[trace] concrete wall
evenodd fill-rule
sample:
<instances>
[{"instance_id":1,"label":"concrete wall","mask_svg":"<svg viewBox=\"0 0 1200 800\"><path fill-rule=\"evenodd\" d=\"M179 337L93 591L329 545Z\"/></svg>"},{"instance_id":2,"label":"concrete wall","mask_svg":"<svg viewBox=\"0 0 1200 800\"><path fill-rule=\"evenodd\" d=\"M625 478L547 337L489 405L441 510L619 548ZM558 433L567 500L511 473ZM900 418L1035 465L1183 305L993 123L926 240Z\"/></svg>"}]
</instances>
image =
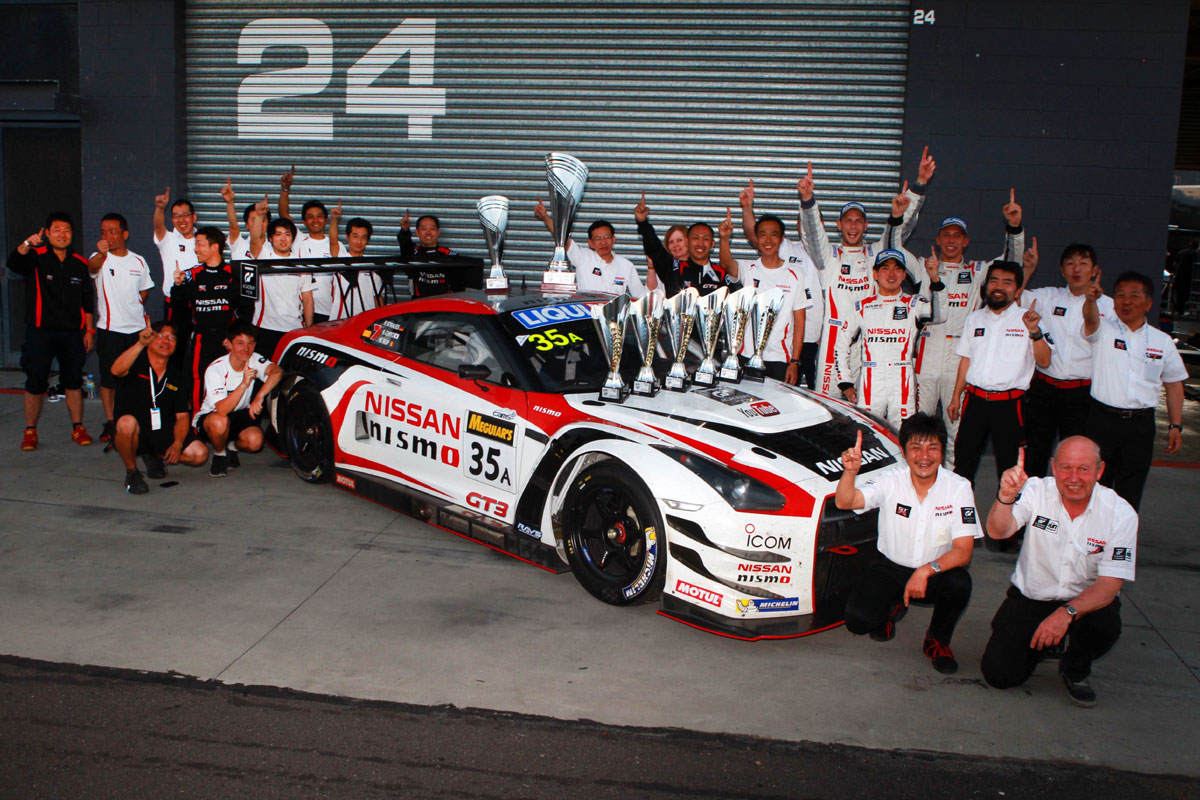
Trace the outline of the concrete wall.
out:
<instances>
[{"instance_id":1,"label":"concrete wall","mask_svg":"<svg viewBox=\"0 0 1200 800\"><path fill-rule=\"evenodd\" d=\"M913 174L923 146L929 144L939 167L921 223L908 249L927 256L939 220L951 214L964 217L971 227L970 257L994 258L1002 248L1002 209L1012 185L1024 209L1027 231L1038 238L1042 264L1033 286L1057 283L1060 250L1070 241L1090 242L1098 251L1108 288L1118 272L1134 268L1160 281L1166 242L1189 6L1188 0L1148 0L1140 3L950 0L936 4L935 24L911 27L904 145L906 172Z\"/></svg>"}]
</instances>

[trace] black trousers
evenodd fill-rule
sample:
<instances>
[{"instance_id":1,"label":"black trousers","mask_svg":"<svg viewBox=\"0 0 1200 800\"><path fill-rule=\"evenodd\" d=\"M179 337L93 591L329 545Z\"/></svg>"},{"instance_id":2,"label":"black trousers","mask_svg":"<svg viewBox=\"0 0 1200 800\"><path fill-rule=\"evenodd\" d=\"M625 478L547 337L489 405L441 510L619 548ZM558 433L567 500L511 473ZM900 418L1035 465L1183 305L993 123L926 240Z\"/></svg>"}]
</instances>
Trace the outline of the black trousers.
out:
<instances>
[{"instance_id":1,"label":"black trousers","mask_svg":"<svg viewBox=\"0 0 1200 800\"><path fill-rule=\"evenodd\" d=\"M1110 412L1107 407L1093 400L1087 420L1087 435L1099 444L1105 467L1100 483L1113 489L1137 511L1152 461L1156 431L1154 409L1145 409L1130 417L1123 417Z\"/></svg>"},{"instance_id":2,"label":"black trousers","mask_svg":"<svg viewBox=\"0 0 1200 800\"><path fill-rule=\"evenodd\" d=\"M805 386L811 390L815 390L816 382L816 364L819 347L819 342L804 342L800 354L800 385Z\"/></svg>"},{"instance_id":3,"label":"black trousers","mask_svg":"<svg viewBox=\"0 0 1200 800\"><path fill-rule=\"evenodd\" d=\"M1035 376L1027 393L1025 437L1027 441L1025 461L1025 472L1032 477L1042 477L1046 475L1055 442L1076 435L1085 435L1091 402L1089 386L1065 389L1052 386Z\"/></svg>"},{"instance_id":4,"label":"black trousers","mask_svg":"<svg viewBox=\"0 0 1200 800\"><path fill-rule=\"evenodd\" d=\"M1024 410L1025 396L1006 400L988 400L967 392L955 445L955 473L966 478L973 484L978 467L990 434L996 461L996 473L998 478L1006 469L1016 465L1020 447L1025 446Z\"/></svg>"},{"instance_id":5,"label":"black trousers","mask_svg":"<svg viewBox=\"0 0 1200 800\"><path fill-rule=\"evenodd\" d=\"M981 665L983 677L993 687L1003 689L1022 685L1031 675L1045 652L1031 648L1030 643L1037 628L1046 617L1063 605L1062 601L1040 601L1027 598L1014 586L1010 586L1006 598L992 620L992 634L986 646ZM1067 635L1067 647L1059 668L1072 680L1081 680L1090 674L1092 662L1107 653L1119 638L1121 627L1118 596L1110 605L1079 618L1070 625Z\"/></svg>"},{"instance_id":6,"label":"black trousers","mask_svg":"<svg viewBox=\"0 0 1200 800\"><path fill-rule=\"evenodd\" d=\"M193 333L187 356L187 369L184 373L184 379L189 385L187 394L192 412L198 411L201 407L205 391L204 380L205 371L212 362L226 354L227 350L224 346L225 333L221 331L208 331L197 328Z\"/></svg>"},{"instance_id":7,"label":"black trousers","mask_svg":"<svg viewBox=\"0 0 1200 800\"><path fill-rule=\"evenodd\" d=\"M881 555L867 568L862 581L848 597L845 614L845 625L850 632L861 635L879 630L885 625L894 606L902 601L904 588L915 569L900 565ZM956 625L970 599L973 584L969 572L964 568L958 567L943 571L930 577L927 583L926 597L921 602L932 602L933 609L927 635L944 644L949 644Z\"/></svg>"}]
</instances>

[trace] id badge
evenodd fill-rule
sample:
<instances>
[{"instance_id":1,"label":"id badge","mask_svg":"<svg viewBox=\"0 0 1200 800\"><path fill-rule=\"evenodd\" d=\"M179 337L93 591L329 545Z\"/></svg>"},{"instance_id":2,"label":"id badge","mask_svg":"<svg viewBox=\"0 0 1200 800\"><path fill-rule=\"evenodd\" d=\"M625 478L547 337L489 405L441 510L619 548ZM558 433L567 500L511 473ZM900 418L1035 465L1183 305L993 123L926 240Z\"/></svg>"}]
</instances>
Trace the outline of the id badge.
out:
<instances>
[{"instance_id":1,"label":"id badge","mask_svg":"<svg viewBox=\"0 0 1200 800\"><path fill-rule=\"evenodd\" d=\"M153 432L161 429L161 413L159 407L152 407L150 410L150 425Z\"/></svg>"}]
</instances>

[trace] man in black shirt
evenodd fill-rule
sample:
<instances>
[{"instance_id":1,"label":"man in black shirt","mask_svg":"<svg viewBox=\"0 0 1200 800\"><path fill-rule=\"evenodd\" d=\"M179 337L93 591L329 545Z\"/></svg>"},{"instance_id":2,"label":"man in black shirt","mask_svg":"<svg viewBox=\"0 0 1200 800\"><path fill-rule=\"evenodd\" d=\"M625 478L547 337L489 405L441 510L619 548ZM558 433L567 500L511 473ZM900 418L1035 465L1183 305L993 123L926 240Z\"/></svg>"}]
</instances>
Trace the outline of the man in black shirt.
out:
<instances>
[{"instance_id":1,"label":"man in black shirt","mask_svg":"<svg viewBox=\"0 0 1200 800\"><path fill-rule=\"evenodd\" d=\"M688 258L684 261L677 260L664 248L648 218L648 210L643 192L642 200L634 211L646 256L651 259L656 275L662 283L667 298L686 288L695 287L701 296L709 294L722 286L728 286L732 291L741 287L735 279L730 278L720 265L711 261L710 256L714 241L713 229L707 223L697 222L688 227Z\"/></svg>"},{"instance_id":2,"label":"man in black shirt","mask_svg":"<svg viewBox=\"0 0 1200 800\"><path fill-rule=\"evenodd\" d=\"M58 360L61 386L65 389L66 403L73 425L71 439L79 445L90 445L93 441L83 425L82 371L87 352L92 348L95 334L95 292L87 260L72 248L72 220L66 213L51 213L43 229L24 240L8 258L8 268L24 278L26 331L20 364L26 373L24 404L26 423L21 449L29 452L38 447L37 424L48 385L52 362Z\"/></svg>"},{"instance_id":3,"label":"man in black shirt","mask_svg":"<svg viewBox=\"0 0 1200 800\"><path fill-rule=\"evenodd\" d=\"M401 221L397 237L402 260L428 261L463 260L478 263L478 270L459 268L443 271L415 268L407 271L412 281L412 296L418 298L460 291L469 288L482 288L483 259L461 255L454 250L437 244L440 233L440 222L435 215L423 215L417 219L417 244L414 244L412 233L409 228L409 214L407 210Z\"/></svg>"},{"instance_id":4,"label":"man in black shirt","mask_svg":"<svg viewBox=\"0 0 1200 800\"><path fill-rule=\"evenodd\" d=\"M238 277L230 266L223 261L224 235L215 225L198 229L195 235L195 253L200 265L186 272L176 270L174 277L175 287L172 293L173 319L186 319L191 321L193 331L186 361L187 371L184 377L190 388L189 396L192 409L199 409L203 397L204 375L208 365L226 353L223 342L227 328L233 319L240 300Z\"/></svg>"},{"instance_id":5,"label":"man in black shirt","mask_svg":"<svg viewBox=\"0 0 1200 800\"><path fill-rule=\"evenodd\" d=\"M146 474L153 479L166 477L165 464L183 463L193 466L203 465L207 460L207 448L191 434L186 394L182 389L178 371L168 364L176 348L176 330L171 323L159 322L140 331L137 342L115 359L111 374L120 379L115 402L116 431L112 441L126 468L125 491L132 494L145 494L149 489L136 464L136 456L141 453L146 463Z\"/></svg>"}]
</instances>

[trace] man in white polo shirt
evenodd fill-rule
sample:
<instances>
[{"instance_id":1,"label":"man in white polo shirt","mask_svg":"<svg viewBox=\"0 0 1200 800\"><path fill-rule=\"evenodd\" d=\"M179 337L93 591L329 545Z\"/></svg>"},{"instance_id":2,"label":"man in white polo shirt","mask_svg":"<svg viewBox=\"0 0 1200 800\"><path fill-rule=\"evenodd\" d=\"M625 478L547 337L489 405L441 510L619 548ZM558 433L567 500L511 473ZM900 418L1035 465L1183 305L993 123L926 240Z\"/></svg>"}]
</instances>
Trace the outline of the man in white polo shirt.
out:
<instances>
[{"instance_id":1,"label":"man in white polo shirt","mask_svg":"<svg viewBox=\"0 0 1200 800\"><path fill-rule=\"evenodd\" d=\"M101 441L110 442L115 432L114 413L115 397L119 379L110 371L116 359L137 341L148 321L144 305L149 291L154 285L148 265L142 257L126 248L129 235L127 219L119 213L110 213L103 216L101 222L101 236L87 266L93 278L96 297L96 349L99 361L101 399L106 421L100 436Z\"/></svg>"},{"instance_id":2,"label":"man in white polo shirt","mask_svg":"<svg viewBox=\"0 0 1200 800\"><path fill-rule=\"evenodd\" d=\"M1071 436L1061 442L1052 461L1053 478L1027 477L1021 462L1005 472L987 520L988 537L1007 540L1024 525L1026 533L1007 596L992 621L992 632L981 662L982 675L991 686L1002 689L1022 685L1030 676L1047 649L1069 640L1058 669L1071 700L1081 706L1093 706L1097 700L1088 679L1093 661L1108 652L1120 635L1119 592L1125 580L1134 581L1138 519L1135 510L1112 490L1096 484L1106 468L1096 444L1084 436Z\"/></svg>"},{"instance_id":3,"label":"man in white polo shirt","mask_svg":"<svg viewBox=\"0 0 1200 800\"><path fill-rule=\"evenodd\" d=\"M901 423L899 437L907 463L871 476L856 487L855 480L862 462L860 430L855 446L842 453L843 472L834 498L838 508L860 510L879 508L879 558L871 564L861 584L853 590L846 604L845 627L854 634L870 634L873 640L886 641L894 637L895 623L905 612L912 599L933 602L932 615L922 648L936 670L951 675L959 666L949 645L956 625L970 599L972 583L967 567L971 561L975 539L981 536L970 482L940 467L947 436L941 417L918 413Z\"/></svg>"},{"instance_id":4,"label":"man in white polo shirt","mask_svg":"<svg viewBox=\"0 0 1200 800\"><path fill-rule=\"evenodd\" d=\"M1037 477L1044 476L1055 441L1084 433L1089 410L1092 367L1091 347L1084 339L1082 328L1085 291L1099 272L1095 251L1090 245L1073 243L1065 248L1060 259L1060 269L1067 286L1026 289L1018 301L1026 309L1035 304L1042 310L1041 326L1046 338L1053 346L1050 366L1035 370L1027 399L1026 438L1028 442L1025 458L1026 472ZM1101 316L1113 316L1113 304L1110 298L1102 296L1097 300Z\"/></svg>"},{"instance_id":5,"label":"man in white polo shirt","mask_svg":"<svg viewBox=\"0 0 1200 800\"><path fill-rule=\"evenodd\" d=\"M172 229L168 230L166 226L166 212L170 197L169 185L163 193L155 197L155 208L153 216L154 242L160 253L163 276L160 285L166 301L166 316L169 320L170 308L169 300L174 283L175 270L187 271L196 266L197 262L194 253L194 237L196 216L192 202L182 198L170 204Z\"/></svg>"},{"instance_id":6,"label":"man in white polo shirt","mask_svg":"<svg viewBox=\"0 0 1200 800\"><path fill-rule=\"evenodd\" d=\"M588 229L588 249L582 248L572 238L568 239L567 256L576 274L576 285L579 292L595 292L613 296L628 293L632 299L637 299L647 293L633 262L611 251L615 242L615 228L606 220L600 219L593 222ZM553 235L555 223L540 198L534 209L535 214Z\"/></svg>"},{"instance_id":7,"label":"man in white polo shirt","mask_svg":"<svg viewBox=\"0 0 1200 800\"><path fill-rule=\"evenodd\" d=\"M1189 376L1173 340L1166 334L1148 324L1146 316L1154 305L1153 283L1142 273L1126 272L1117 277L1113 298L1114 318L1102 318L1099 303L1102 294L1099 271L1087 289L1083 310L1083 331L1092 353L1091 409L1087 421L1087 435L1099 443L1106 466L1104 481L1137 510L1152 460L1155 435L1155 413L1161 389L1165 386L1169 424L1167 453L1179 450L1182 438L1183 381Z\"/></svg>"},{"instance_id":8,"label":"man in white polo shirt","mask_svg":"<svg viewBox=\"0 0 1200 800\"><path fill-rule=\"evenodd\" d=\"M961 420L955 444L955 472L973 482L990 433L998 476L1017 462L1019 448L1025 444L1023 405L1035 366L1046 367L1050 363L1051 349L1039 327L1040 317L1035 308L1024 310L1014 301L1023 281L1022 266L1014 262L996 261L989 267L985 284L985 306L967 316L957 350L960 360L949 415L952 420Z\"/></svg>"},{"instance_id":9,"label":"man in white polo shirt","mask_svg":"<svg viewBox=\"0 0 1200 800\"><path fill-rule=\"evenodd\" d=\"M286 333L296 328L312 326L314 303L310 277L298 274L271 274L269 267L259 270L259 289L252 320L257 329L257 345L266 358L273 358L276 346ZM249 258L261 260L292 259L296 227L290 219L280 216L267 223L267 200L257 203L250 221L251 244Z\"/></svg>"}]
</instances>

